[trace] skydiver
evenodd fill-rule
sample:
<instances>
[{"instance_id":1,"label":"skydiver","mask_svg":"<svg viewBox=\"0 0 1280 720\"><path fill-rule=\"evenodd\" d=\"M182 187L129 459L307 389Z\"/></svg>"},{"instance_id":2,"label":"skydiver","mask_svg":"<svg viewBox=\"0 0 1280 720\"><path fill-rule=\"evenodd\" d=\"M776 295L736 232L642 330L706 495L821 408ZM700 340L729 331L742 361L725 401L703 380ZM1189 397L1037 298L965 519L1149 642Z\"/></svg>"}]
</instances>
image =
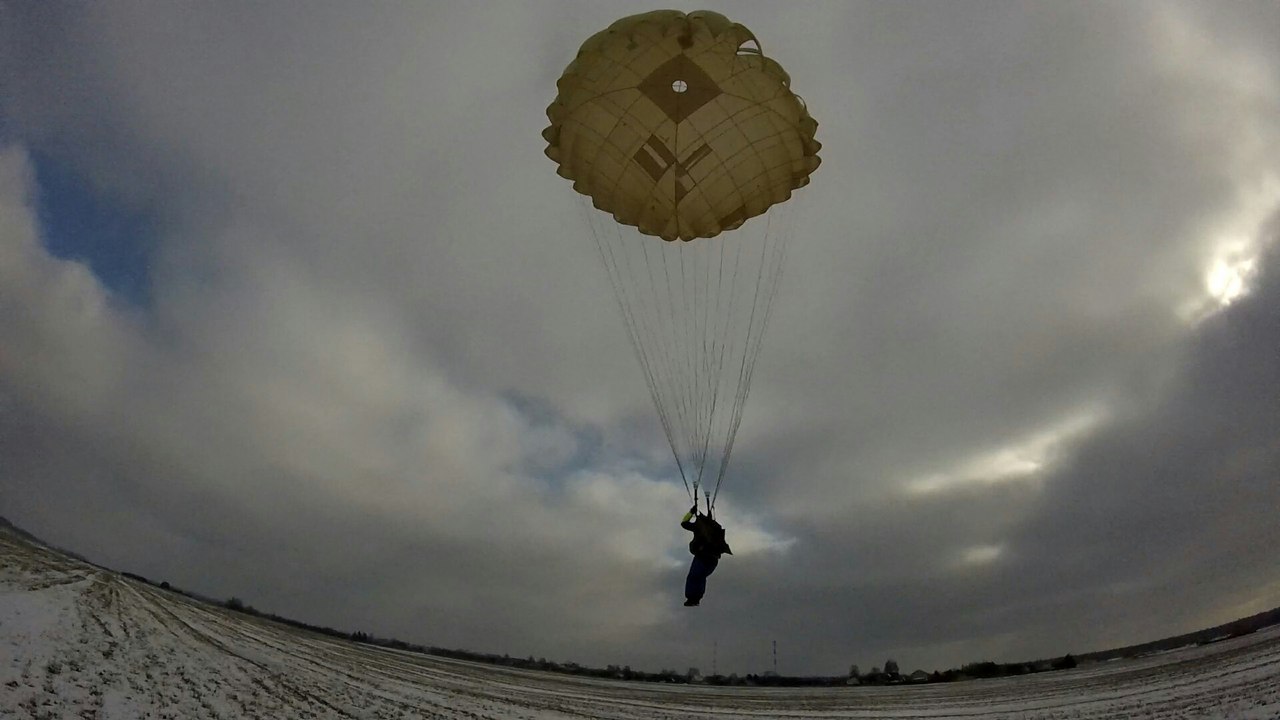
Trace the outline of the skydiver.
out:
<instances>
[{"instance_id":1,"label":"skydiver","mask_svg":"<svg viewBox=\"0 0 1280 720\"><path fill-rule=\"evenodd\" d=\"M731 549L726 542L724 528L711 516L710 509L707 515L700 514L696 503L681 520L681 527L692 532L694 536L688 545L693 558L686 580L685 591L686 599L684 606L698 606L705 592L707 577L715 571L722 553L732 554ZM692 521L696 513L696 520Z\"/></svg>"}]
</instances>

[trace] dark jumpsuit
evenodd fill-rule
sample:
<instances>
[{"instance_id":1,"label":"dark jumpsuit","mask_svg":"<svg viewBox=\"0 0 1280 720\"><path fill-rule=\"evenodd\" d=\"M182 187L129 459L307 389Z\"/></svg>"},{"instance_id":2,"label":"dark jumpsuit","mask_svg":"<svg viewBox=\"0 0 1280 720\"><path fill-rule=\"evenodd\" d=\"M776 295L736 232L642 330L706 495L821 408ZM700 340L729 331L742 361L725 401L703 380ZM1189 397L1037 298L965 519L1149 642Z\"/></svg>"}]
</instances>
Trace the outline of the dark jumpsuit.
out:
<instances>
[{"instance_id":1,"label":"dark jumpsuit","mask_svg":"<svg viewBox=\"0 0 1280 720\"><path fill-rule=\"evenodd\" d=\"M710 520L701 514L693 522L688 519L691 514L687 514L681 523L681 527L694 533L694 538L690 541L689 550L694 555L686 580L685 593L688 604L698 604L705 593L706 580L715 570L722 554L731 551L726 543L720 542L713 545L711 540L700 533L697 523Z\"/></svg>"}]
</instances>

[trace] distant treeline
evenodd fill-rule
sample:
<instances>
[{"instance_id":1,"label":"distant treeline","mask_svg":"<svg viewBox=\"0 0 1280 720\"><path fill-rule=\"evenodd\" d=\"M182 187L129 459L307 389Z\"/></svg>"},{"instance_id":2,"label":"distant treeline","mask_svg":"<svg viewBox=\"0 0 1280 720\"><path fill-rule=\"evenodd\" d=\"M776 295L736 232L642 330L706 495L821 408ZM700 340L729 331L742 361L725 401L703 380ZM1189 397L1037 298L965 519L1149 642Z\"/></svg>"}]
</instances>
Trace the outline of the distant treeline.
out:
<instances>
[{"instance_id":1,"label":"distant treeline","mask_svg":"<svg viewBox=\"0 0 1280 720\"><path fill-rule=\"evenodd\" d=\"M1280 624L1280 607L1219 625L1214 627L1159 640L1130 646L1080 655L1081 661L1100 662L1125 657L1134 657L1172 650L1191 645L1202 645L1250 634L1260 629Z\"/></svg>"}]
</instances>

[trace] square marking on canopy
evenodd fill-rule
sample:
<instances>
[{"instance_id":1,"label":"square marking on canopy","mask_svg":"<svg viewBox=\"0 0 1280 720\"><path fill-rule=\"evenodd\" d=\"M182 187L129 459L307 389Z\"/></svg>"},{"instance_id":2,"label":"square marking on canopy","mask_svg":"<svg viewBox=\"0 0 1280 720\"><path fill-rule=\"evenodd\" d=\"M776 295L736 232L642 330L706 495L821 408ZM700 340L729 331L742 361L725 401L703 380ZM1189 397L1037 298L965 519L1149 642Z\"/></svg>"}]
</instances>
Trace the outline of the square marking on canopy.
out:
<instances>
[{"instance_id":1,"label":"square marking on canopy","mask_svg":"<svg viewBox=\"0 0 1280 720\"><path fill-rule=\"evenodd\" d=\"M717 83L693 60L681 52L657 68L636 87L674 123L678 123L723 93Z\"/></svg>"}]
</instances>

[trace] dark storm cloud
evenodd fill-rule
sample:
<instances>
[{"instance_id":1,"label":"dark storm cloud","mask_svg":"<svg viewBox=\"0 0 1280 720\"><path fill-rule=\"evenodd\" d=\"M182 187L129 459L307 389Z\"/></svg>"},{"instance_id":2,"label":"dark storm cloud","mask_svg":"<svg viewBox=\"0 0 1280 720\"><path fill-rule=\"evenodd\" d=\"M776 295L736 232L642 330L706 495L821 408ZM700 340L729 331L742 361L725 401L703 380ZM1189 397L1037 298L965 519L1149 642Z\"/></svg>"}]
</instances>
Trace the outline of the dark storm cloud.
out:
<instances>
[{"instance_id":1,"label":"dark storm cloud","mask_svg":"<svg viewBox=\"0 0 1280 720\"><path fill-rule=\"evenodd\" d=\"M430 643L599 663L708 668L716 646L721 670L764 671L776 638L784 672L834 672L895 657L906 668L1076 652L1188 629L1280 604L1280 580L1260 549L1274 544L1276 454L1275 261L1260 259L1276 233L1264 223L1280 201L1280 16L1273 4L1027 3L712 5L755 30L819 120L824 164L799 201L788 266L721 505L737 555L724 561L698 617L678 607L685 557L675 521L685 502L571 190L542 154L541 132L556 79L582 39L635 7L602 3L379 7L62 6L38 3L0 6L0 142L0 451L0 513L96 560L312 621ZM36 218L37 164L49 158L122 213L147 213L156 231L147 308L120 303L88 265L51 256Z\"/></svg>"}]
</instances>

